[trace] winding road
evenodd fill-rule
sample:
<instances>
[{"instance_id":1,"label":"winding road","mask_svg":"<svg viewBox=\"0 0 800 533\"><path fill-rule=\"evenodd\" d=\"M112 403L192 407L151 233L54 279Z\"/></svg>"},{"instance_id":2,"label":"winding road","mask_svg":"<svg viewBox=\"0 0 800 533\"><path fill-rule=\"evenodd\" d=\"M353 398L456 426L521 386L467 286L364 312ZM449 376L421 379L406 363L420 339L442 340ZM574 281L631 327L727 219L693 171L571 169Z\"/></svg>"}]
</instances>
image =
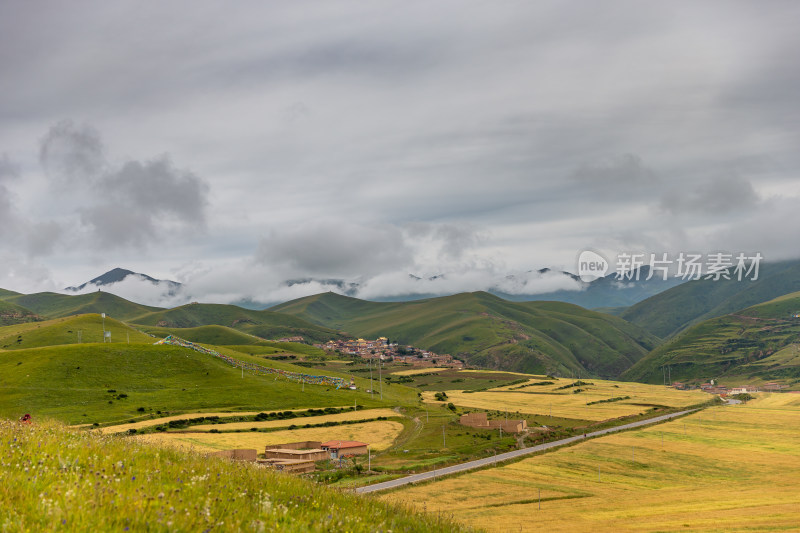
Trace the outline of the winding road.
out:
<instances>
[{"instance_id":1,"label":"winding road","mask_svg":"<svg viewBox=\"0 0 800 533\"><path fill-rule=\"evenodd\" d=\"M584 440L588 438L600 436L615 432L636 428L668 420L694 412L700 409L691 409L634 422L611 428L596 431L583 435L571 437L530 447L503 453L498 455L451 466L440 469L412 475L392 480L356 488L355 493L370 493L394 488L417 482L435 479L442 476L487 466L510 459L551 449Z\"/></svg>"}]
</instances>

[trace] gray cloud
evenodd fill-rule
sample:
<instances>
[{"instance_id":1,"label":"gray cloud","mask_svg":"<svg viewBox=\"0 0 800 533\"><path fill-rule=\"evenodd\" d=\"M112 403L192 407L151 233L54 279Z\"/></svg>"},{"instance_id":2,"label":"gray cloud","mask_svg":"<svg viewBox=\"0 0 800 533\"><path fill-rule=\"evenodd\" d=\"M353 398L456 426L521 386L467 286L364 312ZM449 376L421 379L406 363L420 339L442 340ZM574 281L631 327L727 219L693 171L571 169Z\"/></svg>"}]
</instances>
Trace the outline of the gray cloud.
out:
<instances>
[{"instance_id":1,"label":"gray cloud","mask_svg":"<svg viewBox=\"0 0 800 533\"><path fill-rule=\"evenodd\" d=\"M693 213L718 215L734 212L740 214L744 211L749 211L758 205L760 198L749 181L737 175L731 175L711 179L700 183L688 190L673 189L665 193L660 202L660 206L665 210L672 213Z\"/></svg>"},{"instance_id":2,"label":"gray cloud","mask_svg":"<svg viewBox=\"0 0 800 533\"><path fill-rule=\"evenodd\" d=\"M176 237L188 231L202 233L205 229L205 212L209 187L205 182L190 172L176 169L167 157L162 157L148 162L128 161L117 171L103 176L98 184L102 193L96 205L80 209L82 223L90 228L98 242L105 246L123 247L130 245L142 247L149 241L162 241L167 234Z\"/></svg>"},{"instance_id":3,"label":"gray cloud","mask_svg":"<svg viewBox=\"0 0 800 533\"><path fill-rule=\"evenodd\" d=\"M258 263L276 268L293 277L313 276L322 277L351 277L374 275L382 271L400 269L413 265L413 252L406 243L400 230L396 227L385 225L363 226L338 220L309 222L293 229L271 234L263 238L259 244L255 259Z\"/></svg>"},{"instance_id":4,"label":"gray cloud","mask_svg":"<svg viewBox=\"0 0 800 533\"><path fill-rule=\"evenodd\" d=\"M97 132L93 129L86 125L78 126L69 120L64 120L51 127L40 143L40 152L39 156L42 167L52 179L64 185L84 185L94 180L105 164L104 146Z\"/></svg>"},{"instance_id":5,"label":"gray cloud","mask_svg":"<svg viewBox=\"0 0 800 533\"><path fill-rule=\"evenodd\" d=\"M109 268L129 253L141 259L140 272L202 257L211 272L203 277L203 293L221 299L258 290L296 296L280 282L305 276L366 277L376 292L404 286L406 273L447 275L438 290L487 286L498 275L572 263L577 249L589 246L611 254L631 248L737 249L773 231L775 205L785 214L800 203L797 102L800 91L797 19L800 7L794 2L652 3L618 0L589 5L578 1L521 3L380 2L251 3L242 11L204 0L153 6L125 0L102 6L78 0L69 6L11 3L0 8L0 145L13 159L19 180L0 179L0 217L7 221L0 248L46 254L47 266L77 280L96 276L99 262L85 255L104 245ZM787 225L781 239L762 239L773 252L797 255L793 230ZM394 246L364 261L352 259L383 240ZM166 239L172 245L155 253L147 244ZM35 231L9 230L12 208L16 223ZM260 242L259 264L251 258Z\"/></svg>"}]
</instances>

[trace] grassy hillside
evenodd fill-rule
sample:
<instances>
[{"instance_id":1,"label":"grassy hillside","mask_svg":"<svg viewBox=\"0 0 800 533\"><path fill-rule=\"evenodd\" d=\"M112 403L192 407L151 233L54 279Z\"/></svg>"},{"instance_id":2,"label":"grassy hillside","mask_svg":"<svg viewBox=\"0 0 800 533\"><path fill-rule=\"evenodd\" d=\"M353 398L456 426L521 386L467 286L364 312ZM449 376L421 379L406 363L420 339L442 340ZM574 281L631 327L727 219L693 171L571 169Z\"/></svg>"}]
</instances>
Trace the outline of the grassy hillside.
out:
<instances>
[{"instance_id":1,"label":"grassy hillside","mask_svg":"<svg viewBox=\"0 0 800 533\"><path fill-rule=\"evenodd\" d=\"M96 292L80 295L67 295L48 292L6 297L5 300L22 306L38 314L48 318L55 318L88 313L105 313L109 316L119 320L128 321L137 316L157 310L159 308L137 304L110 293L104 292Z\"/></svg>"},{"instance_id":2,"label":"grassy hillside","mask_svg":"<svg viewBox=\"0 0 800 533\"><path fill-rule=\"evenodd\" d=\"M384 403L363 392L368 380L357 379L360 391L338 390L326 386L295 383L279 376L255 374L232 367L221 359L181 347L146 344L78 344L0 351L0 416L17 417L26 412L52 416L71 423L109 422L145 418L166 412L196 412L204 410L227 410L244 411L351 405L355 401L364 406L398 405L416 402L416 392L400 385L385 386ZM221 348L223 354L245 362L297 372L338 376L349 380L349 376L326 370L321 371L299 367Z\"/></svg>"},{"instance_id":3,"label":"grassy hillside","mask_svg":"<svg viewBox=\"0 0 800 533\"><path fill-rule=\"evenodd\" d=\"M351 334L371 338L385 336L402 343L463 357L471 364L524 372L569 374L580 373L614 377L645 355L657 342L656 338L619 318L587 310L574 305L557 302L510 302L484 292L476 292L418 301L385 303L367 302L331 293L316 295L277 306L273 310L296 315L318 324L343 330Z\"/></svg>"},{"instance_id":4,"label":"grassy hillside","mask_svg":"<svg viewBox=\"0 0 800 533\"><path fill-rule=\"evenodd\" d=\"M210 325L220 325L239 330L266 339L273 339L296 336L301 336L310 341L322 342L342 336L337 331L311 323L299 317L275 312L250 310L231 305L215 304L188 304L174 309L154 311L135 318L137 324L170 328L191 328ZM238 341L233 344L242 344Z\"/></svg>"},{"instance_id":5,"label":"grassy hillside","mask_svg":"<svg viewBox=\"0 0 800 533\"><path fill-rule=\"evenodd\" d=\"M10 325L31 322L40 320L40 317L28 309L14 303L0 300L0 326Z\"/></svg>"},{"instance_id":6,"label":"grassy hillside","mask_svg":"<svg viewBox=\"0 0 800 533\"><path fill-rule=\"evenodd\" d=\"M761 264L759 279L755 281L700 280L688 282L651 297L628 308L620 316L630 322L640 326L658 337L665 338L674 335L692 324L711 318L720 316L767 301L787 293L800 290L800 261Z\"/></svg>"},{"instance_id":7,"label":"grassy hillside","mask_svg":"<svg viewBox=\"0 0 800 533\"><path fill-rule=\"evenodd\" d=\"M373 532L378 531L439 532L462 531L464 527L441 516L417 514L405 507L341 492L301 479L254 466L144 445L133 440L72 431L54 423L37 421L31 427L0 419L0 513L2 530L14 531L284 531L288 532L329 531Z\"/></svg>"},{"instance_id":8,"label":"grassy hillside","mask_svg":"<svg viewBox=\"0 0 800 533\"><path fill-rule=\"evenodd\" d=\"M0 300L13 296L16 296L20 294L14 291L12 291L5 289L0 288Z\"/></svg>"},{"instance_id":9,"label":"grassy hillside","mask_svg":"<svg viewBox=\"0 0 800 533\"><path fill-rule=\"evenodd\" d=\"M755 383L777 379L795 385L800 379L800 359L797 355L797 344L800 340L800 319L792 317L800 311L800 292L791 294L730 314L707 320L693 326L656 349L623 374L623 378L660 384L663 380L662 367L669 365L672 381L694 381L715 378L725 383Z\"/></svg>"},{"instance_id":10,"label":"grassy hillside","mask_svg":"<svg viewBox=\"0 0 800 533\"><path fill-rule=\"evenodd\" d=\"M103 343L103 323L106 330L111 332L110 343L153 343L154 339L116 320L109 318L103 320L99 314L87 314L13 326L0 327L0 349L10 350L82 343Z\"/></svg>"}]
</instances>

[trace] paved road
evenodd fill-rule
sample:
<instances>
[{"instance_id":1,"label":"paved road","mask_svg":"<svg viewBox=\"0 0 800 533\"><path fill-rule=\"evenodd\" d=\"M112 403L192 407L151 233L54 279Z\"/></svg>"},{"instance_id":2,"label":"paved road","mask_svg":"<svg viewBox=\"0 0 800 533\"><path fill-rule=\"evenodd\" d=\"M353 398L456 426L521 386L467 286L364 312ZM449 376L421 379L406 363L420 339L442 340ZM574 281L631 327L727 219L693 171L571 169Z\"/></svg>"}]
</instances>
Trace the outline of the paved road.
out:
<instances>
[{"instance_id":1,"label":"paved road","mask_svg":"<svg viewBox=\"0 0 800 533\"><path fill-rule=\"evenodd\" d=\"M482 467L517 457L539 452L583 440L590 437L600 436L614 432L626 430L648 425L678 417L698 410L693 409L660 416L594 432L588 433L584 436L576 436L535 446L504 453L498 455L434 470L362 487L356 489L356 493L369 493L393 488L416 482L433 479L446 475Z\"/></svg>"}]
</instances>

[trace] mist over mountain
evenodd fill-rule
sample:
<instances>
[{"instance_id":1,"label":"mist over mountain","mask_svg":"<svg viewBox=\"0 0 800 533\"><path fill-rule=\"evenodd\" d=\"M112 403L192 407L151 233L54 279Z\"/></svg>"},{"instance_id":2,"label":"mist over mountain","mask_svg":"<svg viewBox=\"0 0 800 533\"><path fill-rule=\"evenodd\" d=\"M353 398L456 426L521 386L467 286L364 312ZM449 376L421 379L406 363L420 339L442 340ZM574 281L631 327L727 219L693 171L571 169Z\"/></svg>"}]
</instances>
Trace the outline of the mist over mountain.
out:
<instances>
[{"instance_id":1,"label":"mist over mountain","mask_svg":"<svg viewBox=\"0 0 800 533\"><path fill-rule=\"evenodd\" d=\"M254 286L251 293L226 295L190 278L183 283L170 280L163 280L118 267L79 285L65 288L64 293L81 294L98 290L106 291L145 305L170 306L180 305L193 301L232 304L251 309L264 309L299 297L328 292L379 302L409 301L482 290L512 301L560 301L588 308L624 308L679 284L683 281L677 278L647 280L649 270L646 266L641 269L637 280L621 283L612 274L587 283L571 272L546 268L501 276L490 276L479 272L471 277L459 272L438 274L424 277L406 273L396 285L388 286L387 280L372 278L351 280L332 278L297 278L281 282L272 290ZM386 291L379 290L386 285Z\"/></svg>"}]
</instances>

